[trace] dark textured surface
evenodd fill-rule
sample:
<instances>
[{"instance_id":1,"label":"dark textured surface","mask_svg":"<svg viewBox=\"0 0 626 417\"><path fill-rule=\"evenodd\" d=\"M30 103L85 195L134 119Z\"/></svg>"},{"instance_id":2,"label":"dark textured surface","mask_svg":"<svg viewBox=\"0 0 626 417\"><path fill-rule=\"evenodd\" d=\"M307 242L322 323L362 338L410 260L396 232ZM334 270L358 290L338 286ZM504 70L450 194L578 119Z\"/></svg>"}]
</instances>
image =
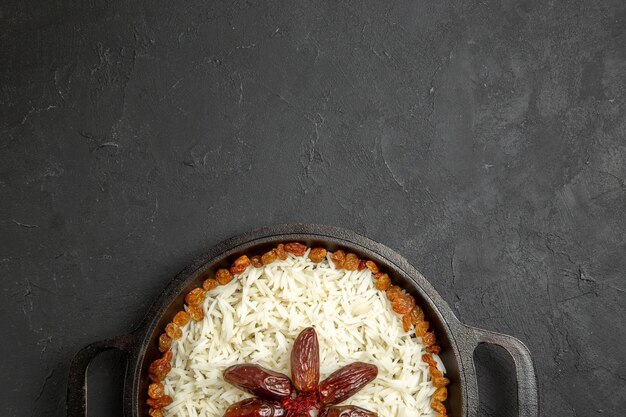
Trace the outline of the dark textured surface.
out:
<instances>
[{"instance_id":1,"label":"dark textured surface","mask_svg":"<svg viewBox=\"0 0 626 417\"><path fill-rule=\"evenodd\" d=\"M2 332L6 341L0 348L0 401L7 416L63 416L67 367L74 352L85 344L132 329L169 279L204 249L227 237L266 224L301 221L334 224L355 230L396 249L424 273L465 323L514 335L526 342L535 356L543 416L620 416L626 403L626 241L626 115L626 6L623 1L487 2L327 2L275 3L187 1L183 3L103 1L52 3L3 1L0 7L0 255ZM481 368L486 389L507 390L497 354ZM113 398L91 407L94 416L114 415L114 390L102 391ZM513 415L512 411L489 411L499 404L492 401L484 415Z\"/></svg>"}]
</instances>

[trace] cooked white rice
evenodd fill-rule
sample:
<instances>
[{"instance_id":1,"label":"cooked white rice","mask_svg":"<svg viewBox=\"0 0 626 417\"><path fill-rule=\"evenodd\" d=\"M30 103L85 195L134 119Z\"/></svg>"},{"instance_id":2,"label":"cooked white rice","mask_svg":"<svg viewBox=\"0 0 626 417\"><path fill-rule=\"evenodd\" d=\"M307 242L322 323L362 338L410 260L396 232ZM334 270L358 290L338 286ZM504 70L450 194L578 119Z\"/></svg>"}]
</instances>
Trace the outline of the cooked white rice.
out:
<instances>
[{"instance_id":1,"label":"cooked white rice","mask_svg":"<svg viewBox=\"0 0 626 417\"><path fill-rule=\"evenodd\" d=\"M423 416L436 416L430 408L430 398L436 389L431 384L427 365L420 359L425 352L418 340L410 337L411 332L404 332L398 316L392 311L384 293L374 289L372 275L368 270L354 271L336 270L328 259L318 264L312 263L307 256L299 257L289 255L288 260L275 262L262 268L249 267L238 279L209 293L203 305L206 316L201 322L189 322L183 329L184 336L172 344L172 370L164 381L166 393L175 400L165 410L166 417L222 417L227 406L250 396L224 381L222 371L233 364L256 363L267 368L290 375L289 362L291 347L296 336L306 327L315 326L319 338L322 379L340 367L355 361L369 362L379 366L378 377L346 402L377 412L380 417ZM443 372L443 363L433 354Z\"/></svg>"}]
</instances>

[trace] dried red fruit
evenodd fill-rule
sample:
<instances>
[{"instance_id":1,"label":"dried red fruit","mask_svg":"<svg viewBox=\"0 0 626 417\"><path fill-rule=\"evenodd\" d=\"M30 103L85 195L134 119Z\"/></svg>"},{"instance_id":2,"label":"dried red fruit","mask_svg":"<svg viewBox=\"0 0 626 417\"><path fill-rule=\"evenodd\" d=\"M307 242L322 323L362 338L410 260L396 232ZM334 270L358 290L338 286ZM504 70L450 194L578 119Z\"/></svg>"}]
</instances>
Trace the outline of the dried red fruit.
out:
<instances>
[{"instance_id":1,"label":"dried red fruit","mask_svg":"<svg viewBox=\"0 0 626 417\"><path fill-rule=\"evenodd\" d=\"M280 400L291 397L293 390L292 383L286 375L268 370L258 365L250 364L245 364L241 365L235 365L226 369L223 374L226 381L242 390L251 394L269 399Z\"/></svg>"},{"instance_id":2,"label":"dried red fruit","mask_svg":"<svg viewBox=\"0 0 626 417\"><path fill-rule=\"evenodd\" d=\"M284 250L289 253L291 253L297 256L302 256L306 253L307 246L301 243L297 242L291 242L284 245Z\"/></svg>"},{"instance_id":3,"label":"dried red fruit","mask_svg":"<svg viewBox=\"0 0 626 417\"><path fill-rule=\"evenodd\" d=\"M255 398L250 398L234 404L227 408L223 417L282 417L287 415L281 404L273 401L266 400Z\"/></svg>"},{"instance_id":4,"label":"dried red fruit","mask_svg":"<svg viewBox=\"0 0 626 417\"><path fill-rule=\"evenodd\" d=\"M368 383L375 379L378 373L378 368L374 365L360 362L356 362L345 366L334 372L330 376L320 383L318 391L321 404L326 405L331 405L338 404L356 393Z\"/></svg>"},{"instance_id":5,"label":"dried red fruit","mask_svg":"<svg viewBox=\"0 0 626 417\"><path fill-rule=\"evenodd\" d=\"M172 340L166 333L164 333L160 335L159 340L159 351L163 353L169 350L171 346Z\"/></svg>"},{"instance_id":6,"label":"dried red fruit","mask_svg":"<svg viewBox=\"0 0 626 417\"><path fill-rule=\"evenodd\" d=\"M253 256L251 259L251 263L253 267L258 268L262 267L263 265L261 258L261 256L256 255L258 256Z\"/></svg>"},{"instance_id":7,"label":"dried red fruit","mask_svg":"<svg viewBox=\"0 0 626 417\"><path fill-rule=\"evenodd\" d=\"M439 345L433 344L435 345L430 346L425 349L427 351L425 352L436 354L438 355L441 351L441 347Z\"/></svg>"},{"instance_id":8,"label":"dried red fruit","mask_svg":"<svg viewBox=\"0 0 626 417\"><path fill-rule=\"evenodd\" d=\"M364 260L360 260L358 266L357 270L360 271L364 270L366 268L366 264Z\"/></svg>"},{"instance_id":9,"label":"dried red fruit","mask_svg":"<svg viewBox=\"0 0 626 417\"><path fill-rule=\"evenodd\" d=\"M429 327L429 322L427 321L422 321L418 323L417 323L415 327L415 332L417 337L423 337L426 333Z\"/></svg>"},{"instance_id":10,"label":"dried red fruit","mask_svg":"<svg viewBox=\"0 0 626 417\"><path fill-rule=\"evenodd\" d=\"M359 407L349 405L347 406L335 406L329 407L323 411L320 415L320 417L377 417L378 414Z\"/></svg>"},{"instance_id":11,"label":"dried red fruit","mask_svg":"<svg viewBox=\"0 0 626 417\"><path fill-rule=\"evenodd\" d=\"M151 383L148 388L148 394L150 398L154 398L155 399L163 397L165 394L165 392L163 384L159 383Z\"/></svg>"},{"instance_id":12,"label":"dried red fruit","mask_svg":"<svg viewBox=\"0 0 626 417\"><path fill-rule=\"evenodd\" d=\"M188 312L191 319L195 321L199 321L203 319L204 317L204 313L203 309L199 306L188 306L187 308L187 312Z\"/></svg>"},{"instance_id":13,"label":"dried red fruit","mask_svg":"<svg viewBox=\"0 0 626 417\"><path fill-rule=\"evenodd\" d=\"M149 369L149 377L151 381L156 382L161 382L170 371L171 370L171 366L170 362L173 356L172 352L168 350L161 358L154 361L150 364ZM158 408L157 406L152 408Z\"/></svg>"},{"instance_id":14,"label":"dried red fruit","mask_svg":"<svg viewBox=\"0 0 626 417\"><path fill-rule=\"evenodd\" d=\"M261 260L263 265L267 265L272 263L278 259L278 255L276 249L273 249L268 252L262 255Z\"/></svg>"},{"instance_id":15,"label":"dried red fruit","mask_svg":"<svg viewBox=\"0 0 626 417\"><path fill-rule=\"evenodd\" d=\"M345 252L342 250L337 250L331 255L331 259L334 264L336 269L343 269L346 256Z\"/></svg>"},{"instance_id":16,"label":"dried red fruit","mask_svg":"<svg viewBox=\"0 0 626 417\"><path fill-rule=\"evenodd\" d=\"M392 288L391 284L391 280L388 274L384 273L378 273L375 277L375 283L374 285L377 290L383 291L387 291L391 289ZM396 287L399 292L400 288ZM387 294L387 295L389 299L389 294Z\"/></svg>"},{"instance_id":17,"label":"dried red fruit","mask_svg":"<svg viewBox=\"0 0 626 417\"><path fill-rule=\"evenodd\" d=\"M216 279L212 278L207 278L203 283L203 289L207 292L212 290L218 287L219 286L219 282Z\"/></svg>"},{"instance_id":18,"label":"dried red fruit","mask_svg":"<svg viewBox=\"0 0 626 417\"><path fill-rule=\"evenodd\" d=\"M344 265L344 269L348 270L349 271L353 271L357 270L359 263L359 259L357 255L353 253L348 253L345 258Z\"/></svg>"},{"instance_id":19,"label":"dried red fruit","mask_svg":"<svg viewBox=\"0 0 626 417\"><path fill-rule=\"evenodd\" d=\"M169 395L165 395L159 398L151 398L147 399L146 403L152 408L155 409L161 409L171 404L172 403L172 399Z\"/></svg>"},{"instance_id":20,"label":"dried red fruit","mask_svg":"<svg viewBox=\"0 0 626 417\"><path fill-rule=\"evenodd\" d=\"M226 269L219 269L216 273L216 280L220 283L218 284L224 285L228 284L234 278L232 274Z\"/></svg>"},{"instance_id":21,"label":"dried red fruit","mask_svg":"<svg viewBox=\"0 0 626 417\"><path fill-rule=\"evenodd\" d=\"M295 340L292 350L291 357L291 371L293 384L298 391L305 392L309 392L315 390L318 386L320 374L320 370L319 345L316 333L314 328L310 327L302 331Z\"/></svg>"},{"instance_id":22,"label":"dried red fruit","mask_svg":"<svg viewBox=\"0 0 626 417\"><path fill-rule=\"evenodd\" d=\"M242 255L234 261L234 262L230 268L230 273L234 275L243 273L246 269L251 264L251 260L246 255Z\"/></svg>"},{"instance_id":23,"label":"dried red fruit","mask_svg":"<svg viewBox=\"0 0 626 417\"><path fill-rule=\"evenodd\" d=\"M415 305L415 299L411 295L405 294L401 294L393 299L391 306L393 311L399 314L407 314L412 310Z\"/></svg>"},{"instance_id":24,"label":"dried red fruit","mask_svg":"<svg viewBox=\"0 0 626 417\"><path fill-rule=\"evenodd\" d=\"M436 367L437 365L437 363L432 356L433 355L428 354L424 354L422 357L422 360L430 366L432 366Z\"/></svg>"},{"instance_id":25,"label":"dried red fruit","mask_svg":"<svg viewBox=\"0 0 626 417\"><path fill-rule=\"evenodd\" d=\"M288 255L286 251L285 246L284 244L280 244L275 248L275 252L279 260L286 260L288 256Z\"/></svg>"},{"instance_id":26,"label":"dried red fruit","mask_svg":"<svg viewBox=\"0 0 626 417\"><path fill-rule=\"evenodd\" d=\"M186 304L190 306L195 305L200 305L204 300L206 296L206 291L202 288L195 288L189 292L185 298L185 300Z\"/></svg>"},{"instance_id":27,"label":"dried red fruit","mask_svg":"<svg viewBox=\"0 0 626 417\"><path fill-rule=\"evenodd\" d=\"M367 260L365 263L367 268L373 273L371 274L377 274L379 273L379 269L377 265L374 261L370 260Z\"/></svg>"},{"instance_id":28,"label":"dried red fruit","mask_svg":"<svg viewBox=\"0 0 626 417\"><path fill-rule=\"evenodd\" d=\"M173 323L168 323L165 328L166 333L170 338L174 340L178 339L183 336L182 335L182 331L179 326Z\"/></svg>"},{"instance_id":29,"label":"dried red fruit","mask_svg":"<svg viewBox=\"0 0 626 417\"><path fill-rule=\"evenodd\" d=\"M309 253L309 259L313 262L318 263L322 261L326 258L327 254L327 250L324 248L319 247L321 248L312 248L310 252Z\"/></svg>"},{"instance_id":30,"label":"dried red fruit","mask_svg":"<svg viewBox=\"0 0 626 417\"><path fill-rule=\"evenodd\" d=\"M173 323L180 327L184 326L188 323L190 319L189 314L184 311L178 311L172 320Z\"/></svg>"}]
</instances>

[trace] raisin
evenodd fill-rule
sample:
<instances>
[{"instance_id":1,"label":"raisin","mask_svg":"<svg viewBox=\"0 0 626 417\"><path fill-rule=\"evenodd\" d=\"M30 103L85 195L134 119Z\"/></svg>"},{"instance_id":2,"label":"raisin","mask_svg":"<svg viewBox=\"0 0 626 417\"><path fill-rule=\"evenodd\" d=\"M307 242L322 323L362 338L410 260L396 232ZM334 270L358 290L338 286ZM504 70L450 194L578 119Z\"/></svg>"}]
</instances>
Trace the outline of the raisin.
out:
<instances>
[{"instance_id":1,"label":"raisin","mask_svg":"<svg viewBox=\"0 0 626 417\"><path fill-rule=\"evenodd\" d=\"M378 414L364 409L356 406L348 405L346 406L334 406L326 408L320 415L320 417L377 417Z\"/></svg>"},{"instance_id":2,"label":"raisin","mask_svg":"<svg viewBox=\"0 0 626 417\"><path fill-rule=\"evenodd\" d=\"M439 378L443 377L443 373L437 367L433 365L429 366L429 373L431 377L431 378L436 379L434 378Z\"/></svg>"},{"instance_id":3,"label":"raisin","mask_svg":"<svg viewBox=\"0 0 626 417\"><path fill-rule=\"evenodd\" d=\"M415 325L424 320L424 313L422 309L418 306L416 305L407 315L409 316L410 322L410 323Z\"/></svg>"},{"instance_id":4,"label":"raisin","mask_svg":"<svg viewBox=\"0 0 626 417\"><path fill-rule=\"evenodd\" d=\"M216 279L212 278L207 278L203 283L203 289L208 292L218 287L219 286L219 282Z\"/></svg>"},{"instance_id":5,"label":"raisin","mask_svg":"<svg viewBox=\"0 0 626 417\"><path fill-rule=\"evenodd\" d=\"M184 326L188 323L190 319L189 314L184 311L179 311L174 317L172 320L173 323L180 327Z\"/></svg>"},{"instance_id":6,"label":"raisin","mask_svg":"<svg viewBox=\"0 0 626 417\"><path fill-rule=\"evenodd\" d=\"M360 260L358 265L357 270L360 271L364 270L366 268L366 264L364 260Z\"/></svg>"},{"instance_id":7,"label":"raisin","mask_svg":"<svg viewBox=\"0 0 626 417\"><path fill-rule=\"evenodd\" d=\"M391 285L391 281L389 275L385 273L379 273L375 278L375 287L377 290L384 291L390 289Z\"/></svg>"},{"instance_id":8,"label":"raisin","mask_svg":"<svg viewBox=\"0 0 626 417\"><path fill-rule=\"evenodd\" d=\"M283 244L279 244L275 249L278 259L282 260L286 260L288 256L287 251L286 253L285 245Z\"/></svg>"},{"instance_id":9,"label":"raisin","mask_svg":"<svg viewBox=\"0 0 626 417\"><path fill-rule=\"evenodd\" d=\"M268 252L262 255L261 260L263 265L267 265L273 263L278 257L278 255L276 249L273 249Z\"/></svg>"},{"instance_id":10,"label":"raisin","mask_svg":"<svg viewBox=\"0 0 626 417\"><path fill-rule=\"evenodd\" d=\"M321 262L325 259L327 254L327 250L324 248L312 248L309 254L309 258L312 262L317 263Z\"/></svg>"},{"instance_id":11,"label":"raisin","mask_svg":"<svg viewBox=\"0 0 626 417\"><path fill-rule=\"evenodd\" d=\"M426 347L432 346L432 345L436 343L436 338L434 333L432 332L426 332L422 338L422 344Z\"/></svg>"},{"instance_id":12,"label":"raisin","mask_svg":"<svg viewBox=\"0 0 626 417\"><path fill-rule=\"evenodd\" d=\"M259 397L276 400L280 400L290 398L293 392L293 387L291 381L286 375L271 371L255 364L245 364L243 365L235 365L226 369L223 374L225 380L231 384L244 391Z\"/></svg>"},{"instance_id":13,"label":"raisin","mask_svg":"<svg viewBox=\"0 0 626 417\"><path fill-rule=\"evenodd\" d=\"M342 250L336 250L331 256L331 260L332 260L334 264L336 269L342 269L344 268L344 264L346 257L345 252Z\"/></svg>"},{"instance_id":14,"label":"raisin","mask_svg":"<svg viewBox=\"0 0 626 417\"><path fill-rule=\"evenodd\" d=\"M406 333L407 332L411 329L412 325L411 321L410 312L409 314L405 314L402 318L402 321L403 329Z\"/></svg>"},{"instance_id":15,"label":"raisin","mask_svg":"<svg viewBox=\"0 0 626 417\"><path fill-rule=\"evenodd\" d=\"M415 327L416 331L415 332L417 337L423 337L427 331L429 327L429 322L427 321L422 321L418 323L417 323Z\"/></svg>"},{"instance_id":16,"label":"raisin","mask_svg":"<svg viewBox=\"0 0 626 417\"><path fill-rule=\"evenodd\" d=\"M443 387L444 387L450 384L450 380L448 378L444 377L435 377L437 378L433 378L433 386L438 387L436 388Z\"/></svg>"},{"instance_id":17,"label":"raisin","mask_svg":"<svg viewBox=\"0 0 626 417\"><path fill-rule=\"evenodd\" d=\"M203 309L199 306L187 306L187 311L191 319L195 321L199 321L203 319L204 317L204 313Z\"/></svg>"},{"instance_id":18,"label":"raisin","mask_svg":"<svg viewBox=\"0 0 626 417\"><path fill-rule=\"evenodd\" d=\"M149 412L149 416L152 417L164 417L163 411L160 409L150 409Z\"/></svg>"},{"instance_id":19,"label":"raisin","mask_svg":"<svg viewBox=\"0 0 626 417\"><path fill-rule=\"evenodd\" d=\"M151 398L147 399L146 403L151 407L154 409L161 409L171 404L173 400L170 396L166 395L156 399L155 398Z\"/></svg>"},{"instance_id":20,"label":"raisin","mask_svg":"<svg viewBox=\"0 0 626 417\"><path fill-rule=\"evenodd\" d=\"M149 378L154 382L158 382L162 381L165 377L171 370L171 366L170 361L172 357L172 351L167 351L161 358L154 361L150 364L149 369Z\"/></svg>"},{"instance_id":21,"label":"raisin","mask_svg":"<svg viewBox=\"0 0 626 417\"><path fill-rule=\"evenodd\" d=\"M246 269L251 263L250 259L246 255L242 255L234 261L234 262L230 268L230 273L234 275L243 273Z\"/></svg>"},{"instance_id":22,"label":"raisin","mask_svg":"<svg viewBox=\"0 0 626 417\"><path fill-rule=\"evenodd\" d=\"M258 268L262 267L263 265L261 258L261 256L256 255L258 256L253 256L251 259L251 263L253 267Z\"/></svg>"},{"instance_id":23,"label":"raisin","mask_svg":"<svg viewBox=\"0 0 626 417\"><path fill-rule=\"evenodd\" d=\"M422 356L422 360L430 366L436 366L437 364L430 354L425 354Z\"/></svg>"},{"instance_id":24,"label":"raisin","mask_svg":"<svg viewBox=\"0 0 626 417\"><path fill-rule=\"evenodd\" d=\"M165 394L164 388L163 384L159 383L151 383L148 388L148 394L150 398L155 398L155 399L163 397Z\"/></svg>"},{"instance_id":25,"label":"raisin","mask_svg":"<svg viewBox=\"0 0 626 417\"><path fill-rule=\"evenodd\" d=\"M307 246L301 243L297 242L291 242L284 245L284 250L289 253L291 253L297 256L302 256L306 253Z\"/></svg>"},{"instance_id":26,"label":"raisin","mask_svg":"<svg viewBox=\"0 0 626 417\"><path fill-rule=\"evenodd\" d=\"M365 263L367 268L373 273L371 274L377 274L379 273L379 269L377 265L374 261L370 260L367 260Z\"/></svg>"},{"instance_id":27,"label":"raisin","mask_svg":"<svg viewBox=\"0 0 626 417\"><path fill-rule=\"evenodd\" d=\"M402 295L402 291L400 287L394 285L389 287L386 291L386 294L388 299L393 302L396 298Z\"/></svg>"},{"instance_id":28,"label":"raisin","mask_svg":"<svg viewBox=\"0 0 626 417\"><path fill-rule=\"evenodd\" d=\"M204 300L206 295L206 291L202 288L195 288L189 292L185 298L185 300L186 304L190 306L195 305L200 305Z\"/></svg>"},{"instance_id":29,"label":"raisin","mask_svg":"<svg viewBox=\"0 0 626 417\"><path fill-rule=\"evenodd\" d=\"M166 333L164 333L160 335L159 340L159 351L163 353L169 350L171 346L172 340Z\"/></svg>"},{"instance_id":30,"label":"raisin","mask_svg":"<svg viewBox=\"0 0 626 417\"><path fill-rule=\"evenodd\" d=\"M431 403L431 408L439 413L446 413L446 409L444 405L439 401L435 400L434 399Z\"/></svg>"},{"instance_id":31,"label":"raisin","mask_svg":"<svg viewBox=\"0 0 626 417\"><path fill-rule=\"evenodd\" d=\"M447 389L446 387L439 387L432 396L433 400L444 402L447 398L448 394Z\"/></svg>"},{"instance_id":32,"label":"raisin","mask_svg":"<svg viewBox=\"0 0 626 417\"><path fill-rule=\"evenodd\" d=\"M216 280L220 283L218 284L224 285L228 284L233 279L233 275L226 269L219 269L216 273Z\"/></svg>"},{"instance_id":33,"label":"raisin","mask_svg":"<svg viewBox=\"0 0 626 417\"><path fill-rule=\"evenodd\" d=\"M368 383L375 379L378 373L378 368L374 365L361 362L356 362L347 365L332 373L330 376L320 383L318 391L320 401L322 405L332 405L337 404L352 396L361 389Z\"/></svg>"},{"instance_id":34,"label":"raisin","mask_svg":"<svg viewBox=\"0 0 626 417\"><path fill-rule=\"evenodd\" d=\"M359 262L359 260L356 254L352 253L348 253L345 258L344 265L344 269L351 271L357 270Z\"/></svg>"},{"instance_id":35,"label":"raisin","mask_svg":"<svg viewBox=\"0 0 626 417\"><path fill-rule=\"evenodd\" d=\"M182 331L179 326L174 323L168 323L165 328L166 333L170 338L174 340L178 339L183 336L182 335Z\"/></svg>"},{"instance_id":36,"label":"raisin","mask_svg":"<svg viewBox=\"0 0 626 417\"><path fill-rule=\"evenodd\" d=\"M438 355L441 351L441 347L439 345L433 344L435 345L430 346L425 349L427 353L433 353Z\"/></svg>"},{"instance_id":37,"label":"raisin","mask_svg":"<svg viewBox=\"0 0 626 417\"><path fill-rule=\"evenodd\" d=\"M410 295L406 294L402 294L394 299L392 302L392 307L393 311L399 314L406 314L410 312L413 308L415 306L415 302L414 298Z\"/></svg>"},{"instance_id":38,"label":"raisin","mask_svg":"<svg viewBox=\"0 0 626 417\"><path fill-rule=\"evenodd\" d=\"M297 337L293 346L290 359L293 384L298 391L305 392L309 392L315 390L318 386L320 375L319 345L316 332L314 328L310 327L302 331Z\"/></svg>"},{"instance_id":39,"label":"raisin","mask_svg":"<svg viewBox=\"0 0 626 417\"><path fill-rule=\"evenodd\" d=\"M223 417L282 417L286 415L286 412L280 403L272 401L255 398L249 398L231 405L226 410Z\"/></svg>"}]
</instances>

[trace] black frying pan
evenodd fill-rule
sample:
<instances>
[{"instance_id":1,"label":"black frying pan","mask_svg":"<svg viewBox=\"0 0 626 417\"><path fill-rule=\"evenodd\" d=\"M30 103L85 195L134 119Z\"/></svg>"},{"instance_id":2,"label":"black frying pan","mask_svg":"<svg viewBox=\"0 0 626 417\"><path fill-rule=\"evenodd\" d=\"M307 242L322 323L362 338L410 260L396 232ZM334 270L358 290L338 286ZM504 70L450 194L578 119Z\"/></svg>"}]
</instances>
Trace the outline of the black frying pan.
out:
<instances>
[{"instance_id":1,"label":"black frying pan","mask_svg":"<svg viewBox=\"0 0 626 417\"><path fill-rule=\"evenodd\" d=\"M127 353L127 365L124 384L124 417L147 417L147 368L152 361L160 357L157 341L165 326L183 306L185 296L188 291L202 284L202 276L222 268L228 268L234 259L244 253L250 255L261 254L282 242L299 241L311 246L322 246L331 251L343 248L355 253L361 258L373 260L391 272L392 280L412 294L423 309L429 322L436 333L442 351L440 356L445 365L451 383L448 388L449 396L446 403L450 417L472 417L477 415L478 397L477 381L473 359L473 351L481 343L495 344L507 350L515 362L518 393L519 417L538 417L538 396L535 373L529 351L522 342L511 336L466 326L459 321L445 302L426 279L400 255L383 245L348 230L327 226L298 224L294 225L278 225L253 231L224 241L200 257L173 279L151 307L141 325L130 333L111 339L90 344L77 353L71 364L68 383L67 412L68 417L86 417L86 397L87 391L86 370L93 357L106 350L117 349Z\"/></svg>"}]
</instances>

